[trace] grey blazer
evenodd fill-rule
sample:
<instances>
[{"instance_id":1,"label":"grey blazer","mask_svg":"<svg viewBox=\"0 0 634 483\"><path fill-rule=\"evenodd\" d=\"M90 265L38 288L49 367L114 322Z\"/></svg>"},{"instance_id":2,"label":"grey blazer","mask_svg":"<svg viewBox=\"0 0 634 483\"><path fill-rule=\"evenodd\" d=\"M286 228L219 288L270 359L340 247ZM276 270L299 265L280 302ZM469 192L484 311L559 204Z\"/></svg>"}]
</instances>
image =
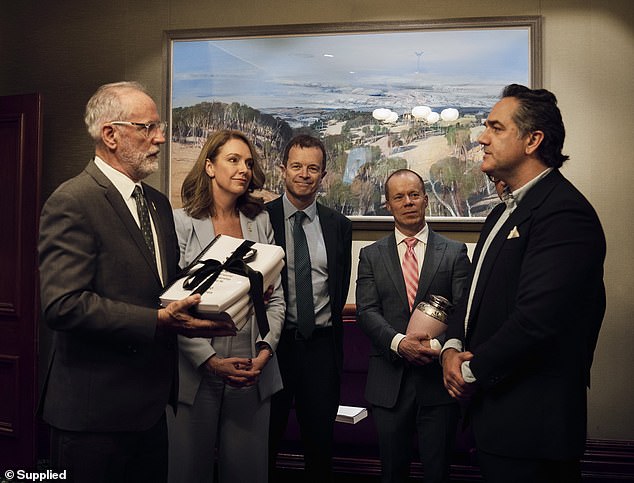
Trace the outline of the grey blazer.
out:
<instances>
[{"instance_id":1,"label":"grey blazer","mask_svg":"<svg viewBox=\"0 0 634 483\"><path fill-rule=\"evenodd\" d=\"M203 375L200 366L217 351L213 348L213 339L192 339L179 336L179 402L192 405ZM173 211L180 250L180 267L187 266L211 241L215 236L213 225L209 218L197 219L188 216L183 209ZM283 328L285 309L284 295L280 277L278 277L267 307L267 316L270 328L269 332L262 340L254 316L250 319L252 351L255 355L256 342L263 340L275 351ZM252 219L240 214L240 222L244 238L256 242L274 244L273 232L268 213L265 210ZM258 390L262 401L282 388L282 382L277 359L275 355L266 365L258 381Z\"/></svg>"},{"instance_id":2,"label":"grey blazer","mask_svg":"<svg viewBox=\"0 0 634 483\"><path fill-rule=\"evenodd\" d=\"M370 355L365 397L373 405L390 408L396 404L406 361L391 351L390 346L393 337L398 333L405 333L410 314L406 291L397 249L395 235L392 234L362 249L360 253L356 291L357 319L361 328L371 340L373 349ZM414 306L431 294L444 296L455 303L463 293L470 266L465 244L450 240L430 230ZM447 404L453 401L443 386L441 366L434 362L418 369L425 384L424 405Z\"/></svg>"}]
</instances>

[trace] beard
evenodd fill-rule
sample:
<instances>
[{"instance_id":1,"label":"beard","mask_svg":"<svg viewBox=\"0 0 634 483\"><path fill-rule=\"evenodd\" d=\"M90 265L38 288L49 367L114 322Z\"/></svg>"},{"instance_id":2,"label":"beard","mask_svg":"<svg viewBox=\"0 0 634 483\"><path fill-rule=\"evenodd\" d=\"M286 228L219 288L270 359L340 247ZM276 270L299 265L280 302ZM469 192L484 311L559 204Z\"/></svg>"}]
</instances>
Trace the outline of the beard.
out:
<instances>
[{"instance_id":1,"label":"beard","mask_svg":"<svg viewBox=\"0 0 634 483\"><path fill-rule=\"evenodd\" d=\"M119 148L119 156L121 164L125 166L134 180L141 180L152 174L158 170L158 149L153 149L152 151L144 152L133 146L127 138L123 138Z\"/></svg>"}]
</instances>

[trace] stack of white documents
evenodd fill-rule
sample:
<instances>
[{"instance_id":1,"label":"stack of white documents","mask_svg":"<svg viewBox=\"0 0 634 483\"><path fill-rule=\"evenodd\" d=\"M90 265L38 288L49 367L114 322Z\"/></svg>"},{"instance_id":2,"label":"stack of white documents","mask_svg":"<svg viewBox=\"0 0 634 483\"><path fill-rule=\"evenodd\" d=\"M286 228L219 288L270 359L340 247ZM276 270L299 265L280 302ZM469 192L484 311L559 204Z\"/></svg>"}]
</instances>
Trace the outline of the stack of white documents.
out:
<instances>
[{"instance_id":1,"label":"stack of white documents","mask_svg":"<svg viewBox=\"0 0 634 483\"><path fill-rule=\"evenodd\" d=\"M367 417L368 413L367 409L362 407L345 406L339 405L336 417L336 421L351 424L356 424L360 421Z\"/></svg>"},{"instance_id":2,"label":"stack of white documents","mask_svg":"<svg viewBox=\"0 0 634 483\"><path fill-rule=\"evenodd\" d=\"M211 286L201 295L202 299L197 308L197 312L211 319L219 319L232 320L239 330L243 327L251 315L252 311L252 301L249 294L250 284L248 277L222 270ZM163 306L167 306L171 302L181 299L195 292L196 287L184 288L184 282L193 275L202 267L205 260L215 260L223 264L245 240L219 234L203 251L190 266L188 272L174 282L165 290L160 299ZM243 258L250 268L262 274L263 280L263 291L274 284L284 265L284 251L280 246L258 243L253 243L250 252Z\"/></svg>"}]
</instances>

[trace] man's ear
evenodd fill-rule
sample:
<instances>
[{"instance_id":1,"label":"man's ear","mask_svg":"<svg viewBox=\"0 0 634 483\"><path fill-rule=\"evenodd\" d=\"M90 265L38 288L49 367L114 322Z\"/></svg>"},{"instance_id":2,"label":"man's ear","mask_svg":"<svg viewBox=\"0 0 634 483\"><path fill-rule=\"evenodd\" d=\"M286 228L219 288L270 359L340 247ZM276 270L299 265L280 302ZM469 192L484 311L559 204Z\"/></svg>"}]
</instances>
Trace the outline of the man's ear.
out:
<instances>
[{"instance_id":1,"label":"man's ear","mask_svg":"<svg viewBox=\"0 0 634 483\"><path fill-rule=\"evenodd\" d=\"M101 136L103 144L110 150L114 150L118 145L118 141L115 128L111 125L107 125L102 126Z\"/></svg>"},{"instance_id":2,"label":"man's ear","mask_svg":"<svg viewBox=\"0 0 634 483\"><path fill-rule=\"evenodd\" d=\"M541 131L534 131L528 134L528 142L525 149L527 155L531 155L535 153L540 145L544 138L544 133Z\"/></svg>"}]
</instances>

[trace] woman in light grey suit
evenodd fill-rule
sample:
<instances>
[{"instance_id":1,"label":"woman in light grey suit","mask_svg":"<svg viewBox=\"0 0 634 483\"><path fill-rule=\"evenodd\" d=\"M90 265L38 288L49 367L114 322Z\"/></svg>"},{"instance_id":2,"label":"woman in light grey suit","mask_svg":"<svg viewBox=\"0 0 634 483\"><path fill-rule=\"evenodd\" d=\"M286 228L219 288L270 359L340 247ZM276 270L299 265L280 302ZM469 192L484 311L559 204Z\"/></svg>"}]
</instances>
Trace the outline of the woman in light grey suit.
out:
<instances>
[{"instance_id":1,"label":"woman in light grey suit","mask_svg":"<svg viewBox=\"0 0 634 483\"><path fill-rule=\"evenodd\" d=\"M211 340L179 338L179 402L176 417L169 420L170 449L169 483L213 482L215 452L217 448L219 482L267 482L268 434L270 407L270 396L282 388L282 382L274 353L281 333L285 311L283 290L279 276L265 306L270 329L267 334L260 334L254 316L250 316L246 324L235 337L217 337ZM183 208L175 211L175 224L179 242L181 267L187 266L218 233L263 243L274 243L272 227L261 200L252 196L252 190L263 187L264 175L258 163L257 154L250 141L239 131L222 130L216 133L207 140L196 163L182 184Z\"/></svg>"}]
</instances>

